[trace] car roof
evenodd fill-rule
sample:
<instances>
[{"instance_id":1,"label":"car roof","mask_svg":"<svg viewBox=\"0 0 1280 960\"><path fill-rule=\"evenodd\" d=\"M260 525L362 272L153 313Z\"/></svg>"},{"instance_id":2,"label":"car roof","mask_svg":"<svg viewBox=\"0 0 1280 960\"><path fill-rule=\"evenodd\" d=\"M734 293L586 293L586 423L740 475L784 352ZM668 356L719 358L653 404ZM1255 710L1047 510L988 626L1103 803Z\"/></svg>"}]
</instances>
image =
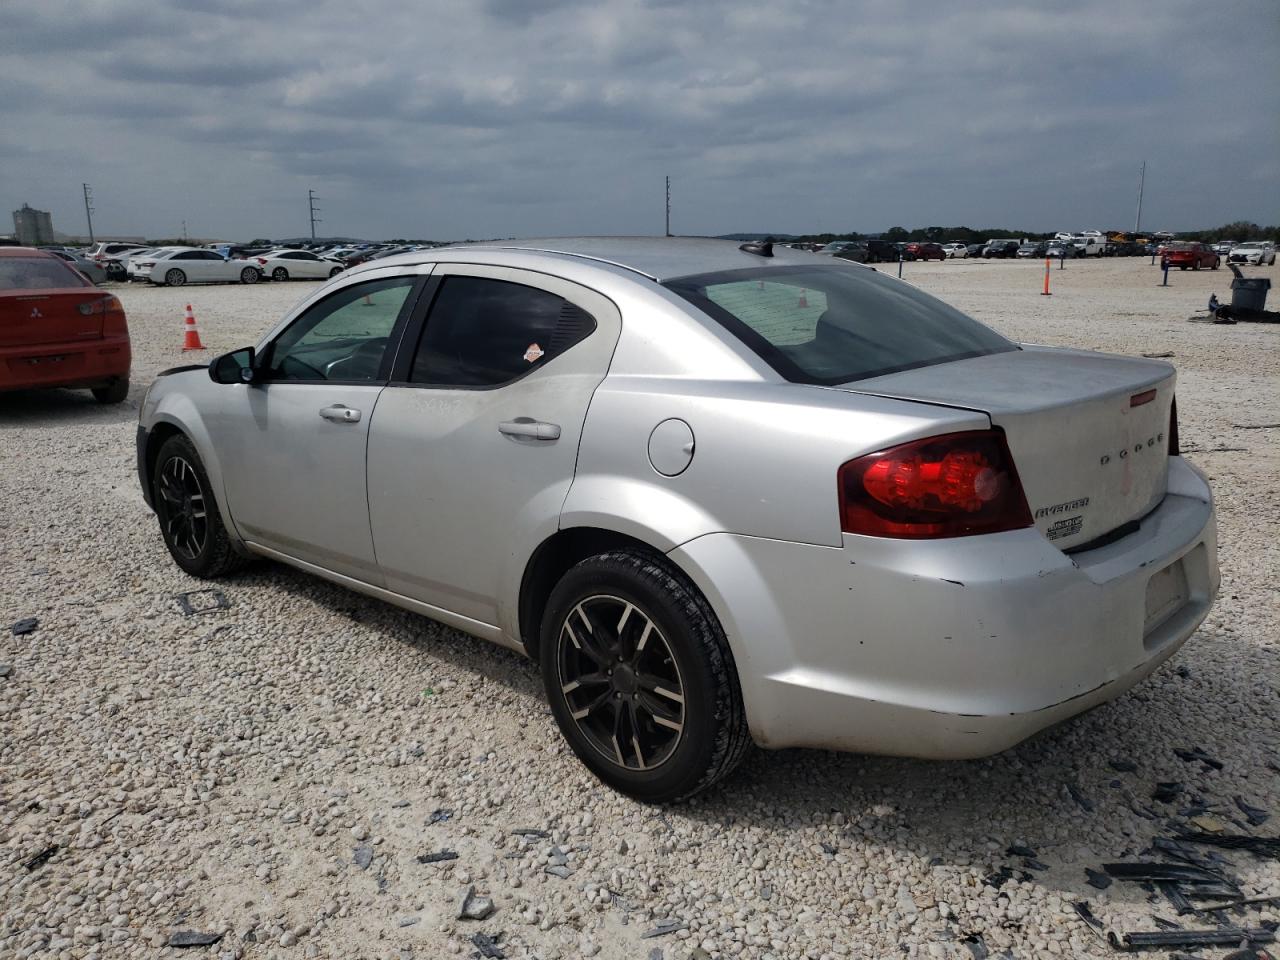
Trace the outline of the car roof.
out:
<instances>
[{"instance_id":1,"label":"car roof","mask_svg":"<svg viewBox=\"0 0 1280 960\"><path fill-rule=\"evenodd\" d=\"M692 237L566 237L483 242L441 247L401 255L405 262L430 262L439 254L455 255L461 250L512 251L569 257L617 266L660 282L678 277L729 270L771 266L818 265L818 260L810 252L792 250L779 243L773 245L771 258L744 251L742 241Z\"/></svg>"},{"instance_id":2,"label":"car roof","mask_svg":"<svg viewBox=\"0 0 1280 960\"><path fill-rule=\"evenodd\" d=\"M51 252L29 247L0 247L0 257L17 257L28 258L33 256L53 259L57 259Z\"/></svg>"}]
</instances>

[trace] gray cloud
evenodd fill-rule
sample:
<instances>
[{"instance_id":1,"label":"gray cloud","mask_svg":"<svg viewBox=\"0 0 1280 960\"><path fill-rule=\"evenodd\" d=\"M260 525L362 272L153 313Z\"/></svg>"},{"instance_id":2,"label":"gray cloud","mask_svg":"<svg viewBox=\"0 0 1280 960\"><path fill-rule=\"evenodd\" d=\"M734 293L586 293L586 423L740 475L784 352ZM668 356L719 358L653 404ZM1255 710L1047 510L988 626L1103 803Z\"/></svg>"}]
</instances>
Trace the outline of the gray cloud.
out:
<instances>
[{"instance_id":1,"label":"gray cloud","mask_svg":"<svg viewBox=\"0 0 1280 960\"><path fill-rule=\"evenodd\" d=\"M1275 158L1280 152L1280 93L1265 73L1280 46L1280 25L1270 0L1239 0L1226 11L1189 0L1165 0L1156 8L1087 0L1059 7L1021 4L881 5L828 0L676 3L659 0L487 0L480 4L330 0L289 3L118 0L111 5L27 4L9 10L0 48L0 121L5 127L3 201L51 209L58 229L82 230L79 183L94 184L101 231L164 233L185 218L195 233L233 237L299 233L309 186L325 196L325 230L367 236L475 237L588 232L633 233L661 230L661 177L673 176L674 226L681 231L882 229L893 224L1021 225L1041 229L1129 225L1138 164L1148 161L1147 225L1189 229L1239 218L1276 222Z\"/></svg>"}]
</instances>

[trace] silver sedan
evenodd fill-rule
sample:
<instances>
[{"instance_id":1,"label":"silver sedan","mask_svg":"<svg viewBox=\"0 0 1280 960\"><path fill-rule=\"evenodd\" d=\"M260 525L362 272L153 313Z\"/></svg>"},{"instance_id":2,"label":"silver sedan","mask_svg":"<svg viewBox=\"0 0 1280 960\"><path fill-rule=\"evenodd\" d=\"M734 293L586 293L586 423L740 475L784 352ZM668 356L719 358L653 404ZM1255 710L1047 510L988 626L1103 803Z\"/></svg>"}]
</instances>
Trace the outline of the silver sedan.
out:
<instances>
[{"instance_id":1,"label":"silver sedan","mask_svg":"<svg viewBox=\"0 0 1280 960\"><path fill-rule=\"evenodd\" d=\"M704 789L733 769L750 742L939 758L985 756L1123 693L1169 658L1205 618L1218 588L1214 510L1206 478L1178 455L1174 368L1162 362L1016 344L906 283L859 264L758 244L669 238L556 240L443 248L393 257L340 274L293 309L255 345L159 376L143 400L136 448L141 484L175 562L193 576L220 577L253 556L280 561L529 655L539 663L552 710L570 747L606 784L646 801L674 801Z\"/></svg>"}]
</instances>

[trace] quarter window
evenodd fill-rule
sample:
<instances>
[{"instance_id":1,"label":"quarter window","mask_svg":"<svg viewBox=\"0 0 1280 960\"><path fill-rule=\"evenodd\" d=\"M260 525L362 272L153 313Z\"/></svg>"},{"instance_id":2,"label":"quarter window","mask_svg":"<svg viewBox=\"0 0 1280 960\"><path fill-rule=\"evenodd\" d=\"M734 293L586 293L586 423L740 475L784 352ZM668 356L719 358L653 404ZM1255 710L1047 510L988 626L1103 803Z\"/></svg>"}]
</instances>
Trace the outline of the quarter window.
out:
<instances>
[{"instance_id":1,"label":"quarter window","mask_svg":"<svg viewBox=\"0 0 1280 960\"><path fill-rule=\"evenodd\" d=\"M516 283L485 278L456 276L445 278L432 306L410 373L410 382L422 384L491 387L509 383L543 366L591 334L597 324L588 312L552 293Z\"/></svg>"},{"instance_id":2,"label":"quarter window","mask_svg":"<svg viewBox=\"0 0 1280 960\"><path fill-rule=\"evenodd\" d=\"M418 278L409 275L345 287L314 306L294 321L276 340L271 350L270 380L296 380L373 381L378 379L392 333Z\"/></svg>"}]
</instances>

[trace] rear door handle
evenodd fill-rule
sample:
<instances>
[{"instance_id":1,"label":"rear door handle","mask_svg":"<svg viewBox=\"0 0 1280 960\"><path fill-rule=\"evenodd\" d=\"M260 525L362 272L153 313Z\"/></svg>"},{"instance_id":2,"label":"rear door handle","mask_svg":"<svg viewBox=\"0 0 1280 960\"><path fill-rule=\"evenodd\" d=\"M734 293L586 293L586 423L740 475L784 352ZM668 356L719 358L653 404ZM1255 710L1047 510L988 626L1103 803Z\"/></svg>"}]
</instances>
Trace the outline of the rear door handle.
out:
<instances>
[{"instance_id":1,"label":"rear door handle","mask_svg":"<svg viewBox=\"0 0 1280 960\"><path fill-rule=\"evenodd\" d=\"M351 408L341 404L334 404L320 409L319 415L329 421L339 423L354 423L360 421L362 413L359 409Z\"/></svg>"},{"instance_id":2,"label":"rear door handle","mask_svg":"<svg viewBox=\"0 0 1280 960\"><path fill-rule=\"evenodd\" d=\"M538 421L527 417L518 417L513 420L500 423L498 428L500 433L511 437L544 441L553 441L559 439L561 432L560 426L556 424Z\"/></svg>"}]
</instances>

